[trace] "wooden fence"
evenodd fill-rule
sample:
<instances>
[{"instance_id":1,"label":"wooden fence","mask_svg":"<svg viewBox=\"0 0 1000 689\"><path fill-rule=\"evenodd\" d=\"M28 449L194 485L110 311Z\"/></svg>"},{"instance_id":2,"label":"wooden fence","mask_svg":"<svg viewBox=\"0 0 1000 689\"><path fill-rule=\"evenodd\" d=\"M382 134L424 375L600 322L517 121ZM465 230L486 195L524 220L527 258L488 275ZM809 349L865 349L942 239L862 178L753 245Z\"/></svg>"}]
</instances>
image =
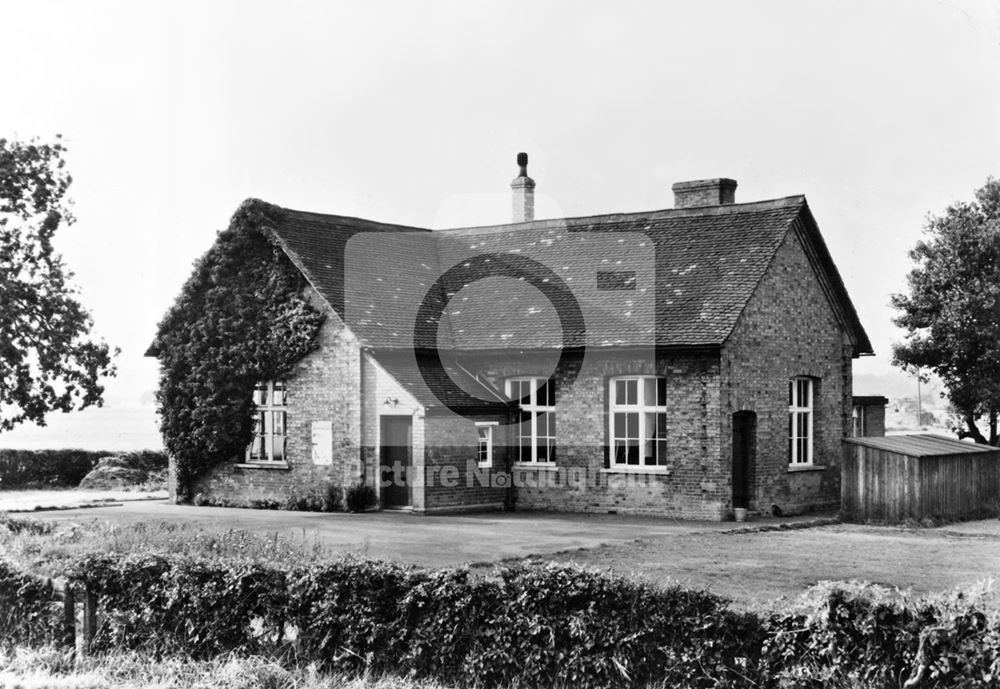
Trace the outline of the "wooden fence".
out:
<instances>
[{"instance_id":1,"label":"wooden fence","mask_svg":"<svg viewBox=\"0 0 1000 689\"><path fill-rule=\"evenodd\" d=\"M854 438L846 440L841 481L842 512L845 518L858 521L876 521L897 522L930 518L958 519L995 512L1000 505L1000 449L964 443L934 436L891 436L882 438Z\"/></svg>"},{"instance_id":2,"label":"wooden fence","mask_svg":"<svg viewBox=\"0 0 1000 689\"><path fill-rule=\"evenodd\" d=\"M97 630L97 619L98 597L94 592L75 586L62 580L52 580L54 598L63 602L61 646L77 650L84 655L88 653ZM78 605L82 608L78 617Z\"/></svg>"}]
</instances>

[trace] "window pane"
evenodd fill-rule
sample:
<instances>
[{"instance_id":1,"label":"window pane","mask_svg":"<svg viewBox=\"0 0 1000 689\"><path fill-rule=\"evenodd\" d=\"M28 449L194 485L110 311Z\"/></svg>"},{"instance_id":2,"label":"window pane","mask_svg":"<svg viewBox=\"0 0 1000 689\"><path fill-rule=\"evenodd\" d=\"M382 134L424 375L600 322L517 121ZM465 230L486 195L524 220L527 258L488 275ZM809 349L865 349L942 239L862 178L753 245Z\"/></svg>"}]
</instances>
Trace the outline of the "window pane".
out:
<instances>
[{"instance_id":1,"label":"window pane","mask_svg":"<svg viewBox=\"0 0 1000 689\"><path fill-rule=\"evenodd\" d=\"M627 445L624 440L615 440L614 447L614 462L618 464L622 464L626 463L626 451Z\"/></svg>"},{"instance_id":2,"label":"window pane","mask_svg":"<svg viewBox=\"0 0 1000 689\"><path fill-rule=\"evenodd\" d=\"M626 416L626 436L631 439L638 439L639 433L638 427L639 423L639 415L636 413L628 413Z\"/></svg>"},{"instance_id":3,"label":"window pane","mask_svg":"<svg viewBox=\"0 0 1000 689\"><path fill-rule=\"evenodd\" d=\"M656 402L657 406L666 406L666 377L658 377L656 380L656 386L657 390L656 395Z\"/></svg>"},{"instance_id":4,"label":"window pane","mask_svg":"<svg viewBox=\"0 0 1000 689\"><path fill-rule=\"evenodd\" d=\"M273 416L273 433L276 435L285 435L285 412L281 411L272 412Z\"/></svg>"},{"instance_id":5,"label":"window pane","mask_svg":"<svg viewBox=\"0 0 1000 689\"><path fill-rule=\"evenodd\" d=\"M627 389L626 381L622 380L617 380L615 383L615 404L622 405L626 403L626 387Z\"/></svg>"},{"instance_id":6,"label":"window pane","mask_svg":"<svg viewBox=\"0 0 1000 689\"><path fill-rule=\"evenodd\" d=\"M549 455L547 443L544 440L538 444L537 449L538 462L544 462L549 461Z\"/></svg>"},{"instance_id":7,"label":"window pane","mask_svg":"<svg viewBox=\"0 0 1000 689\"><path fill-rule=\"evenodd\" d=\"M656 402L656 380L652 378L647 378L642 380L643 396L643 404L646 406L655 406Z\"/></svg>"},{"instance_id":8,"label":"window pane","mask_svg":"<svg viewBox=\"0 0 1000 689\"><path fill-rule=\"evenodd\" d=\"M544 412L536 412L537 423L536 428L538 437L543 437L548 435L548 414Z\"/></svg>"},{"instance_id":9,"label":"window pane","mask_svg":"<svg viewBox=\"0 0 1000 689\"><path fill-rule=\"evenodd\" d=\"M626 414L620 412L614 414L614 435L616 439L624 438L626 435Z\"/></svg>"},{"instance_id":10,"label":"window pane","mask_svg":"<svg viewBox=\"0 0 1000 689\"><path fill-rule=\"evenodd\" d=\"M258 461L262 459L262 436L259 435L255 435L251 443L249 457L253 461Z\"/></svg>"},{"instance_id":11,"label":"window pane","mask_svg":"<svg viewBox=\"0 0 1000 689\"><path fill-rule=\"evenodd\" d=\"M628 458L627 463L630 465L639 465L639 448L637 440L628 440Z\"/></svg>"},{"instance_id":12,"label":"window pane","mask_svg":"<svg viewBox=\"0 0 1000 689\"><path fill-rule=\"evenodd\" d=\"M273 398L272 405L277 406L284 406L286 403L286 396L287 392L284 383L280 382L275 382L273 389Z\"/></svg>"},{"instance_id":13,"label":"window pane","mask_svg":"<svg viewBox=\"0 0 1000 689\"><path fill-rule=\"evenodd\" d=\"M643 464L649 466L656 464L655 449L655 444L653 440L645 440L642 446Z\"/></svg>"},{"instance_id":14,"label":"window pane","mask_svg":"<svg viewBox=\"0 0 1000 689\"><path fill-rule=\"evenodd\" d=\"M630 405L634 405L638 403L638 381L633 379L626 381L627 388L626 399L626 403Z\"/></svg>"},{"instance_id":15,"label":"window pane","mask_svg":"<svg viewBox=\"0 0 1000 689\"><path fill-rule=\"evenodd\" d=\"M789 417L789 428L788 432L789 444L789 450L788 452L789 462L795 461L794 448L794 442L795 414L790 412Z\"/></svg>"},{"instance_id":16,"label":"window pane","mask_svg":"<svg viewBox=\"0 0 1000 689\"><path fill-rule=\"evenodd\" d=\"M656 440L657 465L665 465L667 462L667 440Z\"/></svg>"},{"instance_id":17,"label":"window pane","mask_svg":"<svg viewBox=\"0 0 1000 689\"><path fill-rule=\"evenodd\" d=\"M548 435L553 438L557 437L556 436L556 418L554 412L547 412L548 420Z\"/></svg>"},{"instance_id":18,"label":"window pane","mask_svg":"<svg viewBox=\"0 0 1000 689\"><path fill-rule=\"evenodd\" d=\"M555 385L555 381L549 380L546 385L546 389L545 404L548 406L555 406L556 402Z\"/></svg>"},{"instance_id":19,"label":"window pane","mask_svg":"<svg viewBox=\"0 0 1000 689\"><path fill-rule=\"evenodd\" d=\"M526 462L532 461L532 448L530 436L524 436L520 438L519 449L519 461Z\"/></svg>"},{"instance_id":20,"label":"window pane","mask_svg":"<svg viewBox=\"0 0 1000 689\"><path fill-rule=\"evenodd\" d=\"M284 461L285 436L275 436L273 439L273 454L272 458L276 461Z\"/></svg>"}]
</instances>

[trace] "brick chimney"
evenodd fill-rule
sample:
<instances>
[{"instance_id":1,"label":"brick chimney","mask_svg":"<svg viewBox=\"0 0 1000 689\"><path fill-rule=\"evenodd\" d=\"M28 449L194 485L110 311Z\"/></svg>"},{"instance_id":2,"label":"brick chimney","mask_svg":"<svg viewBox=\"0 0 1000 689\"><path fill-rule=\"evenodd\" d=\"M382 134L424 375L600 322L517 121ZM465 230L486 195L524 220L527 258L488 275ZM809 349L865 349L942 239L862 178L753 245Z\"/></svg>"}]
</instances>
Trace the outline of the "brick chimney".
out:
<instances>
[{"instance_id":1,"label":"brick chimney","mask_svg":"<svg viewBox=\"0 0 1000 689\"><path fill-rule=\"evenodd\" d=\"M679 182L672 185L675 200L674 205L675 209L733 204L735 200L736 181L728 178L709 179Z\"/></svg>"},{"instance_id":2,"label":"brick chimney","mask_svg":"<svg viewBox=\"0 0 1000 689\"><path fill-rule=\"evenodd\" d=\"M512 202L513 222L530 221L534 219L534 194L535 182L527 174L528 154L520 151L517 155L517 164L520 168L519 175L511 183L513 194Z\"/></svg>"}]
</instances>

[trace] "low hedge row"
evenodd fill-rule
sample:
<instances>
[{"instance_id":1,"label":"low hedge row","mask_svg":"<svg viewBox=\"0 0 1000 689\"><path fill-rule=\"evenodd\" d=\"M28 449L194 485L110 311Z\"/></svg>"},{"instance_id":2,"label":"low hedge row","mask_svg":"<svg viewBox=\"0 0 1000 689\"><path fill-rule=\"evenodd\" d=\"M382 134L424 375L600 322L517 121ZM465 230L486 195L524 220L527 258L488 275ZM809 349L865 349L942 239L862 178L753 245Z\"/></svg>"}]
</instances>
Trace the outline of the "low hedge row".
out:
<instances>
[{"instance_id":1,"label":"low hedge row","mask_svg":"<svg viewBox=\"0 0 1000 689\"><path fill-rule=\"evenodd\" d=\"M51 583L38 577L22 573L0 560L0 647L16 645L35 647L54 643L57 637L60 621Z\"/></svg>"},{"instance_id":2,"label":"low hedge row","mask_svg":"<svg viewBox=\"0 0 1000 689\"><path fill-rule=\"evenodd\" d=\"M98 593L102 605L95 650L135 650L153 654L208 658L227 652L265 654L299 664L313 663L340 671L372 671L431 678L463 686L513 686L631 687L647 683L683 687L940 687L996 687L1000 673L1000 619L996 610L960 596L908 603L875 587L820 587L799 608L769 615L737 613L712 594L675 587L665 589L566 566L504 566L491 578L473 578L464 570L418 571L383 562L348 559L310 568L283 570L250 563L212 563L156 557L89 556L78 563L72 577ZM53 639L58 610L45 604L45 584L0 567L0 604L22 611L0 617L0 638L32 645Z\"/></svg>"},{"instance_id":3,"label":"low hedge row","mask_svg":"<svg viewBox=\"0 0 1000 689\"><path fill-rule=\"evenodd\" d=\"M114 452L73 449L49 450L32 450L0 449L0 490L27 489L37 489L78 486L85 476L94 469L102 458L117 456L130 466L140 467L148 471L165 470L167 466L167 456L161 451Z\"/></svg>"}]
</instances>

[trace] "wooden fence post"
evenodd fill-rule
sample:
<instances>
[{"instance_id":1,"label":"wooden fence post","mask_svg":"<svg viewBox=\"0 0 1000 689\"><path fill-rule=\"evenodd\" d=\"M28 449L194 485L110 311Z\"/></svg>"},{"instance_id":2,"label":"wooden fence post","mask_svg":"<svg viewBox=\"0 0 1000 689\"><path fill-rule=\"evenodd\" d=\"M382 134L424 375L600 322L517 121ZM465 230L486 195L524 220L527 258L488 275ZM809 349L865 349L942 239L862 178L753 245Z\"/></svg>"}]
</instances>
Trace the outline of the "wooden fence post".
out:
<instances>
[{"instance_id":1,"label":"wooden fence post","mask_svg":"<svg viewBox=\"0 0 1000 689\"><path fill-rule=\"evenodd\" d=\"M76 642L76 620L75 591L72 585L67 582L63 589L63 632L61 641L62 645L75 650Z\"/></svg>"},{"instance_id":2,"label":"wooden fence post","mask_svg":"<svg viewBox=\"0 0 1000 689\"><path fill-rule=\"evenodd\" d=\"M84 592L83 621L83 643L82 650L84 654L89 653L91 645L97 630L97 609L98 599L97 594L87 587Z\"/></svg>"}]
</instances>

